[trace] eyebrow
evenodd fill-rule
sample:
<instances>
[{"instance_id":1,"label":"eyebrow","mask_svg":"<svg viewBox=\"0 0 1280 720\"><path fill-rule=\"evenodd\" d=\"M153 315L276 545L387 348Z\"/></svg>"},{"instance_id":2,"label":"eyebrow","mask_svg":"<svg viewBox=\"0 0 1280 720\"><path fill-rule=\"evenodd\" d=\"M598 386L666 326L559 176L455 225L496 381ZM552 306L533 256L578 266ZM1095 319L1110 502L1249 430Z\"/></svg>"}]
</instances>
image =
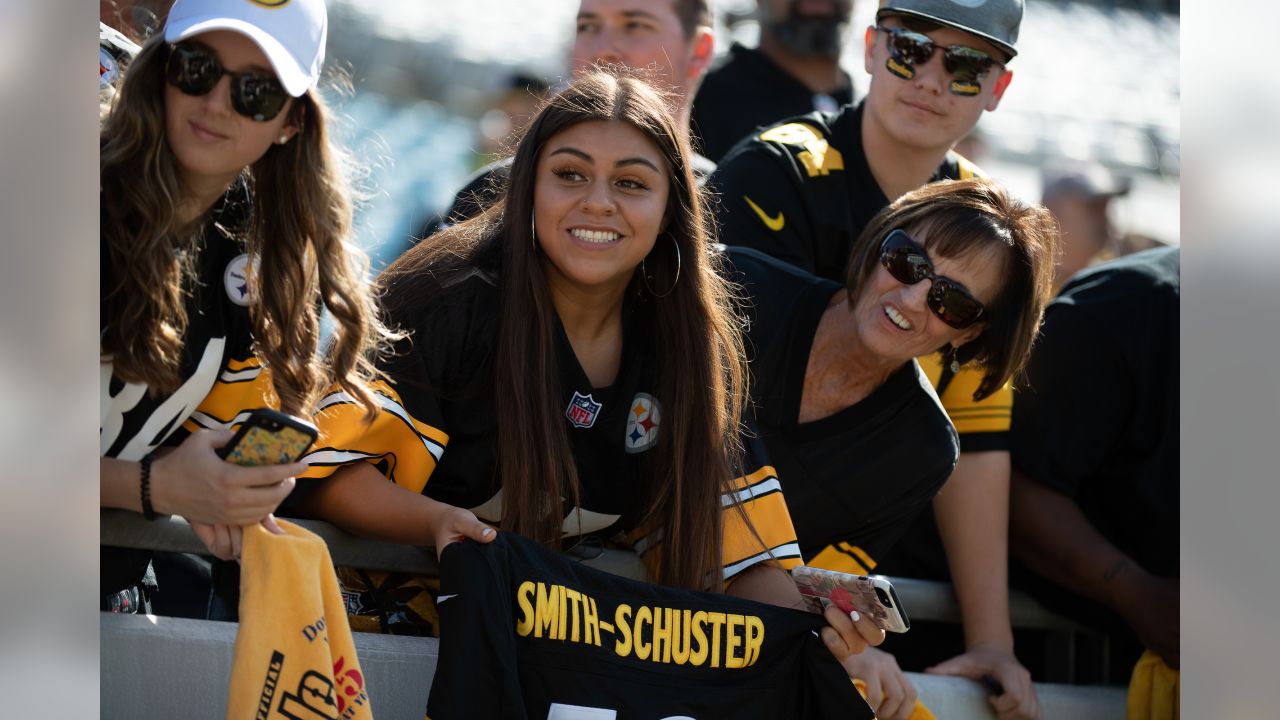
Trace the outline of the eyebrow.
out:
<instances>
[{"instance_id":1,"label":"eyebrow","mask_svg":"<svg viewBox=\"0 0 1280 720\"><path fill-rule=\"evenodd\" d=\"M642 165L651 168L654 172L661 173L658 167L653 163L647 159L640 157L633 157L618 160L614 164L615 167L624 167L634 165ZM594 162L594 158L584 151L571 147L561 147L552 151L548 156L553 156L559 154L568 154L579 158L589 163Z\"/></svg>"},{"instance_id":2,"label":"eyebrow","mask_svg":"<svg viewBox=\"0 0 1280 720\"><path fill-rule=\"evenodd\" d=\"M658 16L650 11L639 9L634 10L625 10L620 13L622 17L626 19L639 18L644 18L658 21ZM590 19L599 19L603 16L597 12L588 11L578 13L577 20Z\"/></svg>"}]
</instances>

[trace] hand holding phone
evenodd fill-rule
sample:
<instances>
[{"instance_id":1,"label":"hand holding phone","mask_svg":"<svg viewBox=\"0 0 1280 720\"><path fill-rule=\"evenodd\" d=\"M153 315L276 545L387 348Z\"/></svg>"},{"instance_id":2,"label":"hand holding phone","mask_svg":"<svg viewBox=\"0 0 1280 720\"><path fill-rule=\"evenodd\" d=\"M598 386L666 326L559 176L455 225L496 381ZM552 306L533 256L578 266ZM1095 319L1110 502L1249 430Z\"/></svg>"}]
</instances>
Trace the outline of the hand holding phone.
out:
<instances>
[{"instance_id":1,"label":"hand holding phone","mask_svg":"<svg viewBox=\"0 0 1280 720\"><path fill-rule=\"evenodd\" d=\"M275 465L295 462L302 457L318 437L318 430L310 422L267 408L260 408L251 412L230 442L218 451L218 455L228 462L243 466Z\"/></svg>"},{"instance_id":2,"label":"hand holding phone","mask_svg":"<svg viewBox=\"0 0 1280 720\"><path fill-rule=\"evenodd\" d=\"M810 567L802 566L790 571L801 594L812 611L821 614L827 605L834 604L846 613L856 609L859 613L868 617L881 629L902 634L909 629L910 623L891 583L881 576L862 576Z\"/></svg>"}]
</instances>

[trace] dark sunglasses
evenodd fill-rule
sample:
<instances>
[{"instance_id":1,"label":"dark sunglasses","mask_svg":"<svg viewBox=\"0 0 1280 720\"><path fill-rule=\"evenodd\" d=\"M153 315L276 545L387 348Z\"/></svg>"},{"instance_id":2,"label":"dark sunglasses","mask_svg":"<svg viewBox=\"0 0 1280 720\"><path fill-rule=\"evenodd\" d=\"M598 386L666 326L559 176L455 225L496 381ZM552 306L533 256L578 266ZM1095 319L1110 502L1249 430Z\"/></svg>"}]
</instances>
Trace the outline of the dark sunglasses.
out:
<instances>
[{"instance_id":1,"label":"dark sunglasses","mask_svg":"<svg viewBox=\"0 0 1280 720\"><path fill-rule=\"evenodd\" d=\"M876 26L877 30L885 32L889 37L888 47L890 55L885 65L890 72L904 79L912 79L915 74L915 65L927 63L937 49L943 50L943 66L952 77L949 89L954 95L971 96L979 94L981 90L979 79L991 69L993 65L1001 64L989 54L977 49L959 45L941 47L925 35L904 29Z\"/></svg>"},{"instance_id":2,"label":"dark sunglasses","mask_svg":"<svg viewBox=\"0 0 1280 720\"><path fill-rule=\"evenodd\" d=\"M906 285L913 285L927 279L933 282L927 298L928 308L944 322L955 329L965 329L979 320L984 314L984 307L964 286L948 278L935 274L933 265L924 248L914 241L904 230L896 229L888 234L882 243L880 261L894 279Z\"/></svg>"},{"instance_id":3,"label":"dark sunglasses","mask_svg":"<svg viewBox=\"0 0 1280 720\"><path fill-rule=\"evenodd\" d=\"M232 73L225 69L211 51L198 45L188 44L172 45L166 68L166 81L187 96L203 96L212 91L224 75L231 78L230 93L233 107L238 114L259 122L270 121L278 115L285 105L289 96L279 81L274 76L255 72Z\"/></svg>"}]
</instances>

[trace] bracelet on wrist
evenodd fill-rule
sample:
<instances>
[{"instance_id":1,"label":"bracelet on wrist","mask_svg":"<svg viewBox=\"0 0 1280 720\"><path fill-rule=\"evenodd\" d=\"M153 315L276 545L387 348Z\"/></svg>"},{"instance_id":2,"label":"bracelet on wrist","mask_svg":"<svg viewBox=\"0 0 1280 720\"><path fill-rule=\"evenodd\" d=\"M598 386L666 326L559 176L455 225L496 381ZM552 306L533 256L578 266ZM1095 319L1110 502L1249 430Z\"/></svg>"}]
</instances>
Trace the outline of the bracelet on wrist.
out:
<instances>
[{"instance_id":1,"label":"bracelet on wrist","mask_svg":"<svg viewBox=\"0 0 1280 720\"><path fill-rule=\"evenodd\" d=\"M151 502L150 491L150 481L151 467L155 457L154 452L150 452L141 459L140 464L141 471L140 480L140 493L142 510L146 520L155 520L158 516L153 507Z\"/></svg>"}]
</instances>

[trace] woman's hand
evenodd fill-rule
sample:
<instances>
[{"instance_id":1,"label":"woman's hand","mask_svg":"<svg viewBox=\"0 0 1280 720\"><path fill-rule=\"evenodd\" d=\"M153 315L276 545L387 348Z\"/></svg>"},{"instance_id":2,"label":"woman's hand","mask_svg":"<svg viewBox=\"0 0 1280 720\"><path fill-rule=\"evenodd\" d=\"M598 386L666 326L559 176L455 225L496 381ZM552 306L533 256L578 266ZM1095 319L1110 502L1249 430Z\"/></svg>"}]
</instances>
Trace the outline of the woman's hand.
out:
<instances>
[{"instance_id":1,"label":"woman's hand","mask_svg":"<svg viewBox=\"0 0 1280 720\"><path fill-rule=\"evenodd\" d=\"M842 663L848 673L865 684L867 701L879 720L905 720L909 718L916 704L917 692L892 655L874 648L868 648L864 653L850 656Z\"/></svg>"},{"instance_id":2,"label":"woman's hand","mask_svg":"<svg viewBox=\"0 0 1280 720\"><path fill-rule=\"evenodd\" d=\"M294 487L294 476L304 471L308 465L302 462L255 467L243 467L226 462L214 452L231 440L234 434L226 430L200 430L190 435L176 450L156 458L152 465L151 482L152 505L157 513L180 515L193 524L241 526L261 521L276 509ZM225 549L230 546L219 543L220 548Z\"/></svg>"},{"instance_id":3,"label":"woman's hand","mask_svg":"<svg viewBox=\"0 0 1280 720\"><path fill-rule=\"evenodd\" d=\"M207 524L192 522L191 526L193 530L213 556L226 561L234 559L239 561L242 549L243 528L239 526L219 524ZM261 522L262 526L275 535L283 535L284 531L276 522L273 515L268 514Z\"/></svg>"},{"instance_id":4,"label":"woman's hand","mask_svg":"<svg viewBox=\"0 0 1280 720\"><path fill-rule=\"evenodd\" d=\"M869 617L859 614L856 621L833 604L825 610L824 614L829 626L822 629L821 636L829 651L843 666L848 658L863 652L870 646L880 645L885 637L885 631L876 626Z\"/></svg>"},{"instance_id":5,"label":"woman's hand","mask_svg":"<svg viewBox=\"0 0 1280 720\"><path fill-rule=\"evenodd\" d=\"M964 653L924 670L930 674L959 676L981 681L986 675L998 682L1004 693L987 698L999 720L1034 720L1042 717L1042 713L1030 674L1018 661L1014 655L1000 647L980 644L970 648Z\"/></svg>"},{"instance_id":6,"label":"woman's hand","mask_svg":"<svg viewBox=\"0 0 1280 720\"><path fill-rule=\"evenodd\" d=\"M482 543L491 542L496 536L495 529L481 522L471 511L442 503L436 502L431 523L437 557L441 555L444 548L451 543L467 539Z\"/></svg>"}]
</instances>

